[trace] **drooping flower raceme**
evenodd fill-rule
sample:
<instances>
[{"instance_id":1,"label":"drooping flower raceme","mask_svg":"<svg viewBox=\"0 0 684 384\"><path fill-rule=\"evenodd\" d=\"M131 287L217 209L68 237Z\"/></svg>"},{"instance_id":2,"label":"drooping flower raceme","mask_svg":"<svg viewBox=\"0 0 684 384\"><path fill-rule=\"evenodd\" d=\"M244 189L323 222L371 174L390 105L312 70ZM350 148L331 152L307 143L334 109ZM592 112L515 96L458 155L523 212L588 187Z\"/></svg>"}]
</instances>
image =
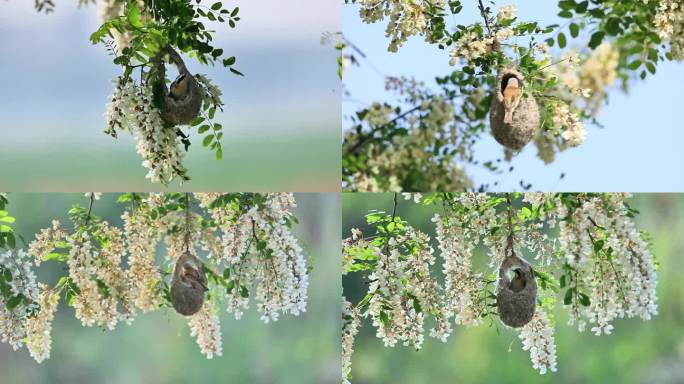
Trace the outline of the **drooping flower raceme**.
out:
<instances>
[{"instance_id":1,"label":"drooping flower raceme","mask_svg":"<svg viewBox=\"0 0 684 384\"><path fill-rule=\"evenodd\" d=\"M212 359L213 357L222 355L222 336L219 317L215 312L213 306L209 301L205 301L201 310L196 314L189 318L190 333L193 338L194 336L201 351L208 359Z\"/></svg>"},{"instance_id":2,"label":"drooping flower raceme","mask_svg":"<svg viewBox=\"0 0 684 384\"><path fill-rule=\"evenodd\" d=\"M662 39L670 41L673 58L677 60L684 60L684 3L679 0L660 0L658 11L655 20L655 24L659 35Z\"/></svg>"},{"instance_id":3,"label":"drooping flower raceme","mask_svg":"<svg viewBox=\"0 0 684 384\"><path fill-rule=\"evenodd\" d=\"M354 340L360 327L361 319L358 308L353 307L352 304L343 297L342 316L342 375L344 384L349 384L349 378L351 375L352 357Z\"/></svg>"},{"instance_id":4,"label":"drooping flower raceme","mask_svg":"<svg viewBox=\"0 0 684 384\"><path fill-rule=\"evenodd\" d=\"M519 337L522 341L523 345L523 350L529 351L533 366L533 368L538 370L540 374L545 374L547 371L556 372L557 368L556 355L556 348L553 333L553 329L545 312L538 309L531 321L522 328Z\"/></svg>"},{"instance_id":5,"label":"drooping flower raceme","mask_svg":"<svg viewBox=\"0 0 684 384\"><path fill-rule=\"evenodd\" d=\"M212 256L219 265L229 269L232 283L227 292L228 311L240 318L249 305L248 288L254 286L256 294L257 308L265 322L276 321L280 313L298 315L306 310L308 279L306 258L301 247L291 231L292 209L296 206L293 195L288 193L267 194L263 205L242 210L232 205L212 204L219 195L213 194L196 194L201 206L206 209L217 224L220 231L221 241L212 245L216 252Z\"/></svg>"},{"instance_id":6,"label":"drooping flower raceme","mask_svg":"<svg viewBox=\"0 0 684 384\"><path fill-rule=\"evenodd\" d=\"M15 350L19 349L23 344L26 336L26 322L39 308L39 288L36 282L36 277L31 265L32 261L28 254L22 250L14 251L0 251L0 341L7 343Z\"/></svg>"},{"instance_id":7,"label":"drooping flower raceme","mask_svg":"<svg viewBox=\"0 0 684 384\"><path fill-rule=\"evenodd\" d=\"M115 86L105 115L107 122L106 132L115 137L119 129L130 132L137 140L136 150L144 159L142 165L149 170L146 177L155 183L169 184L175 177L187 178L187 170L182 163L183 154L179 145L176 128L165 126L158 109L153 105L153 93L150 86L138 86L132 78L117 77L114 81Z\"/></svg>"},{"instance_id":8,"label":"drooping flower raceme","mask_svg":"<svg viewBox=\"0 0 684 384\"><path fill-rule=\"evenodd\" d=\"M28 318L26 322L26 346L31 356L39 363L50 357L51 346L52 342L51 332L53 319L58 306L59 299L59 295L57 295L45 285L41 283L40 288L41 293L39 301L40 309L35 316Z\"/></svg>"},{"instance_id":9,"label":"drooping flower raceme","mask_svg":"<svg viewBox=\"0 0 684 384\"><path fill-rule=\"evenodd\" d=\"M387 37L391 39L388 50L395 53L411 36L418 35L429 37L431 28L430 21L432 17L431 13L443 9L446 5L446 0L440 0L427 1L423 0L409 1L399 0L359 0L360 8L359 13L362 20L367 23L374 23L388 17L389 21L385 32Z\"/></svg>"}]
</instances>

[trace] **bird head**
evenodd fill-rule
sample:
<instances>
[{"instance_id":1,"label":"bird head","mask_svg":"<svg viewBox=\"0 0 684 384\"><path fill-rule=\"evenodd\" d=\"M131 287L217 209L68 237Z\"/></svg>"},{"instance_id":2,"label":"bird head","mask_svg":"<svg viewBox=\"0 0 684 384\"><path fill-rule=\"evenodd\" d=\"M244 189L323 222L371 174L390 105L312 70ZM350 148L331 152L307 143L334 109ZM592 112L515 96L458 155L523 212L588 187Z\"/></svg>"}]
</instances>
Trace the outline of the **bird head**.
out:
<instances>
[{"instance_id":1,"label":"bird head","mask_svg":"<svg viewBox=\"0 0 684 384\"><path fill-rule=\"evenodd\" d=\"M186 74L180 74L173 82L170 87L170 95L175 98L178 99L182 98L186 96L188 91L188 82L189 80Z\"/></svg>"},{"instance_id":2,"label":"bird head","mask_svg":"<svg viewBox=\"0 0 684 384\"><path fill-rule=\"evenodd\" d=\"M526 284L526 280L525 276L523 272L520 268L515 268L510 271L510 289L514 291L514 292L518 292L525 288Z\"/></svg>"},{"instance_id":3,"label":"bird head","mask_svg":"<svg viewBox=\"0 0 684 384\"><path fill-rule=\"evenodd\" d=\"M519 88L520 86L518 78L517 78L513 76L509 77L506 83L506 87L504 88Z\"/></svg>"}]
</instances>

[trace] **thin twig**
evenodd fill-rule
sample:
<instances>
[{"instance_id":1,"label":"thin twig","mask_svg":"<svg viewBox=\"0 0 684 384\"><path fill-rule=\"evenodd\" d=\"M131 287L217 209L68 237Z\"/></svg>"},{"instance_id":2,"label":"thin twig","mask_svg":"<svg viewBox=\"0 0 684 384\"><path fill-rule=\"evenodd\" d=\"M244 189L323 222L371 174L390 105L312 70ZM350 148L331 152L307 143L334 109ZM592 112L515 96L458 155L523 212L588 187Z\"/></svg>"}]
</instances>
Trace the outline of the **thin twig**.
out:
<instances>
[{"instance_id":1,"label":"thin twig","mask_svg":"<svg viewBox=\"0 0 684 384\"><path fill-rule=\"evenodd\" d=\"M89 195L89 203L86 218L85 222L85 226L87 226L90 220L91 216L92 209L94 201L94 192L91 192Z\"/></svg>"},{"instance_id":2,"label":"thin twig","mask_svg":"<svg viewBox=\"0 0 684 384\"><path fill-rule=\"evenodd\" d=\"M492 31L486 11L486 10L482 1L483 0L478 0L480 13L483 18L485 22L485 25L488 32L489 37L493 37L493 35Z\"/></svg>"},{"instance_id":3,"label":"thin twig","mask_svg":"<svg viewBox=\"0 0 684 384\"><path fill-rule=\"evenodd\" d=\"M397 204L397 192L395 192L393 196L393 203L392 220L390 221L394 222L396 214Z\"/></svg>"},{"instance_id":4,"label":"thin twig","mask_svg":"<svg viewBox=\"0 0 684 384\"><path fill-rule=\"evenodd\" d=\"M412 113L415 112L421 108L421 104L397 116L391 120L387 123L377 127L373 129L366 135L358 141L347 153L355 153L357 149L370 139L374 139L373 136L376 132L382 131L390 126L394 123L406 117Z\"/></svg>"}]
</instances>

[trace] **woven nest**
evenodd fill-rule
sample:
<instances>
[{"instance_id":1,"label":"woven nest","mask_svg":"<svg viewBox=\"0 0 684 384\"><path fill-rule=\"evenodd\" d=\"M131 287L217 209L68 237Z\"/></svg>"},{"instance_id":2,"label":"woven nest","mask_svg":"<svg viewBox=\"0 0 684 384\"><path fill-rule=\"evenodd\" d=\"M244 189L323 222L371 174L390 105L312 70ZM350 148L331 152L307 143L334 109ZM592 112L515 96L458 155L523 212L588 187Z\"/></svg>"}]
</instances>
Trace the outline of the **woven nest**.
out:
<instances>
[{"instance_id":1,"label":"woven nest","mask_svg":"<svg viewBox=\"0 0 684 384\"><path fill-rule=\"evenodd\" d=\"M509 68L500 71L497 77L496 95L493 99L490 111L490 123L493 135L498 142L505 147L516 151L522 149L536 134L540 126L540 117L539 108L534 97L530 94L520 100L519 104L513 111L512 118L512 122L508 124L504 122L505 112L503 90L505 83L512 77L517 78L524 94L524 78L522 74L515 69Z\"/></svg>"},{"instance_id":2,"label":"woven nest","mask_svg":"<svg viewBox=\"0 0 684 384\"><path fill-rule=\"evenodd\" d=\"M175 263L170 289L170 296L173 307L180 314L186 316L190 316L201 310L204 302L207 282L202 263L199 259L187 251ZM198 279L187 276L183 279L181 275L183 272L183 267L193 269Z\"/></svg>"},{"instance_id":3,"label":"woven nest","mask_svg":"<svg viewBox=\"0 0 684 384\"><path fill-rule=\"evenodd\" d=\"M529 263L513 254L505 259L499 268L497 283L497 306L500 317L503 323L511 327L518 328L523 326L529 322L534 316L536 305L537 287L532 268ZM520 273L524 282L524 287L517 286L513 284L509 276L514 274L515 269Z\"/></svg>"},{"instance_id":4,"label":"woven nest","mask_svg":"<svg viewBox=\"0 0 684 384\"><path fill-rule=\"evenodd\" d=\"M156 57L152 60L156 69L155 88L155 97L160 110L162 119L166 122L173 125L183 125L188 124L198 116L201 108L203 99L200 87L193 75L188 70L180 55L173 48L167 47L162 49ZM188 79L188 95L179 101L169 96L169 90L165 82L166 68L164 58L167 54L169 58L169 61L175 65L179 73L185 75Z\"/></svg>"}]
</instances>

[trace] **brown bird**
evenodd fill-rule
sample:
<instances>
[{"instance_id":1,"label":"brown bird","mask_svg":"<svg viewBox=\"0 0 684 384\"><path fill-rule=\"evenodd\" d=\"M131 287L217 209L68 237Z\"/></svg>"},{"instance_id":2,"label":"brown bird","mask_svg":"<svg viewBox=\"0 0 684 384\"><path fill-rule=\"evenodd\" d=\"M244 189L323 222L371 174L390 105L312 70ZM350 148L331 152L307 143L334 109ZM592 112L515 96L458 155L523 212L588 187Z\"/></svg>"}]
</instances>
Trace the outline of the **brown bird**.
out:
<instances>
[{"instance_id":1,"label":"brown bird","mask_svg":"<svg viewBox=\"0 0 684 384\"><path fill-rule=\"evenodd\" d=\"M517 107L520 101L521 97L521 92L519 80L515 77L511 77L507 79L506 84L503 90L503 100L505 111L504 119L504 123L511 124L513 120L512 116L513 112Z\"/></svg>"},{"instance_id":2,"label":"brown bird","mask_svg":"<svg viewBox=\"0 0 684 384\"><path fill-rule=\"evenodd\" d=\"M176 100L182 99L186 97L188 93L189 84L189 80L186 74L180 74L174 81L170 86L169 96Z\"/></svg>"},{"instance_id":3,"label":"brown bird","mask_svg":"<svg viewBox=\"0 0 684 384\"><path fill-rule=\"evenodd\" d=\"M510 290L514 292L519 292L523 290L526 286L527 281L523 273L520 268L514 268L513 271L514 275L510 282L509 287Z\"/></svg>"},{"instance_id":4,"label":"brown bird","mask_svg":"<svg viewBox=\"0 0 684 384\"><path fill-rule=\"evenodd\" d=\"M198 312L203 305L205 292L208 291L207 280L202 262L188 251L177 260L175 265L170 290L171 300L175 310L182 315L189 316Z\"/></svg>"}]
</instances>

